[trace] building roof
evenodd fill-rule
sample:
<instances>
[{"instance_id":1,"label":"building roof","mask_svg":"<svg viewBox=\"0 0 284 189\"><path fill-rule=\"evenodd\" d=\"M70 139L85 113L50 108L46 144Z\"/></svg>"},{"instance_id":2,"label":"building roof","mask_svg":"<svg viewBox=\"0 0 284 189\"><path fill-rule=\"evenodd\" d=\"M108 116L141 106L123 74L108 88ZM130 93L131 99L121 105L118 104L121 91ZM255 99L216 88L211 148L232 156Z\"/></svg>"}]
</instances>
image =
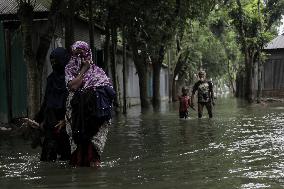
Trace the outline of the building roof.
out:
<instances>
[{"instance_id":1,"label":"building roof","mask_svg":"<svg viewBox=\"0 0 284 189\"><path fill-rule=\"evenodd\" d=\"M19 7L18 6L17 0L0 0L0 20L11 21L19 20L18 19L17 11ZM30 0L32 4L34 7L34 18L37 19L43 19L47 18L48 13L52 0Z\"/></svg>"},{"instance_id":2,"label":"building roof","mask_svg":"<svg viewBox=\"0 0 284 189\"><path fill-rule=\"evenodd\" d=\"M280 35L275 38L267 44L264 48L265 50L280 49L284 49L284 33Z\"/></svg>"},{"instance_id":3,"label":"building roof","mask_svg":"<svg viewBox=\"0 0 284 189\"><path fill-rule=\"evenodd\" d=\"M19 0L0 0L0 20L15 20L19 19L17 17L18 4L17 1ZM30 0L34 6L34 18L40 18L38 19L46 18L48 18L47 17L52 0ZM94 27L98 29L103 32L105 31L104 27L95 23L94 22ZM85 18L81 15L77 17L77 18L84 22L88 23L88 18Z\"/></svg>"},{"instance_id":4,"label":"building roof","mask_svg":"<svg viewBox=\"0 0 284 189\"><path fill-rule=\"evenodd\" d=\"M18 9L18 5L17 0L1 0L0 7L0 13L1 15L6 14L16 14ZM44 12L48 11L51 3L51 0L31 0L31 1L34 6L34 11L37 12Z\"/></svg>"}]
</instances>

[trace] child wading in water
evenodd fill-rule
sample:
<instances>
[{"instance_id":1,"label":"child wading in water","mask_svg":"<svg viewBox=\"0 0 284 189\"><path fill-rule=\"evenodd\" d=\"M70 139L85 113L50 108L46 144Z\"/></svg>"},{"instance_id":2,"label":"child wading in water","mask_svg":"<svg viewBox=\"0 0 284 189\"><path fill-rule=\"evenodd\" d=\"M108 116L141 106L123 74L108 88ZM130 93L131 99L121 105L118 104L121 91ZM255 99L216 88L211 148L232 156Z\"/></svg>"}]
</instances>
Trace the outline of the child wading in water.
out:
<instances>
[{"instance_id":1,"label":"child wading in water","mask_svg":"<svg viewBox=\"0 0 284 189\"><path fill-rule=\"evenodd\" d=\"M188 88L184 87L182 89L182 95L180 96L179 97L180 104L179 109L179 117L182 118L187 119L188 117L188 108L190 107L191 103L190 98L188 94Z\"/></svg>"}]
</instances>

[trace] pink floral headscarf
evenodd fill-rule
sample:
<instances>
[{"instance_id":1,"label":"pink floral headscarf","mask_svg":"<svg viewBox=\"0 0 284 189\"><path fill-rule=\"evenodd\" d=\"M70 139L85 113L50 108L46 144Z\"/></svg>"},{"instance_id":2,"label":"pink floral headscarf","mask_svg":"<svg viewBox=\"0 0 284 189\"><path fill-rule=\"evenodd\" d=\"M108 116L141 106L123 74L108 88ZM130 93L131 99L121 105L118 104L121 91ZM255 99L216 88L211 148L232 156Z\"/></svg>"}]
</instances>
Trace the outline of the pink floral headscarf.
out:
<instances>
[{"instance_id":1,"label":"pink floral headscarf","mask_svg":"<svg viewBox=\"0 0 284 189\"><path fill-rule=\"evenodd\" d=\"M83 85L80 90L83 90L89 88L93 88L94 90L99 86L111 86L110 78L108 78L104 71L100 68L94 64L92 64L88 70L84 75L83 81ZM78 74L80 70L81 66L81 58L72 54L71 58L69 62L65 68L65 76L66 84L67 84L75 78ZM89 46L86 42L82 41L76 41L71 47L71 48L73 52L77 49L81 49L85 51L84 55L83 53L84 58L89 58L87 59L92 60L91 50Z\"/></svg>"}]
</instances>

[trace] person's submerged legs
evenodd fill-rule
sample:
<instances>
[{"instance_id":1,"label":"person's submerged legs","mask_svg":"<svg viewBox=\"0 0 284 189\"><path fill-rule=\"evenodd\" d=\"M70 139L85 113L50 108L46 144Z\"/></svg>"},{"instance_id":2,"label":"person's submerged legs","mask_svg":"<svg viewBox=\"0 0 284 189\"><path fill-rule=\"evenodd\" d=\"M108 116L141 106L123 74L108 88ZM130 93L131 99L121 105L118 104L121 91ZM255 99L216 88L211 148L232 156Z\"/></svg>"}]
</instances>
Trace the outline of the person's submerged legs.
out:
<instances>
[{"instance_id":1,"label":"person's submerged legs","mask_svg":"<svg viewBox=\"0 0 284 189\"><path fill-rule=\"evenodd\" d=\"M210 119L211 118L213 117L212 110L212 106L211 102L207 102L209 103L206 103L206 108Z\"/></svg>"},{"instance_id":2,"label":"person's submerged legs","mask_svg":"<svg viewBox=\"0 0 284 189\"><path fill-rule=\"evenodd\" d=\"M198 118L202 118L203 113L203 109L204 105L203 103L198 103Z\"/></svg>"}]
</instances>

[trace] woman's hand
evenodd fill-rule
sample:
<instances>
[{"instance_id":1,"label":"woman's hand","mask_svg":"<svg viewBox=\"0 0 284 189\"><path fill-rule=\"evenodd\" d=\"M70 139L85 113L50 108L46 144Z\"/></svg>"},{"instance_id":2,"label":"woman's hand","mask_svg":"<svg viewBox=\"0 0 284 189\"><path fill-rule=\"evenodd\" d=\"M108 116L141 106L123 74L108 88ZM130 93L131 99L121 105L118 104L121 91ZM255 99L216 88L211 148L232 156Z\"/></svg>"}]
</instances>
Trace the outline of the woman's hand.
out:
<instances>
[{"instance_id":1,"label":"woman's hand","mask_svg":"<svg viewBox=\"0 0 284 189\"><path fill-rule=\"evenodd\" d=\"M34 120L27 118L23 118L22 121L23 119L23 124L21 125L26 125L30 126L34 128L39 128L40 126L41 125Z\"/></svg>"},{"instance_id":2,"label":"woman's hand","mask_svg":"<svg viewBox=\"0 0 284 189\"><path fill-rule=\"evenodd\" d=\"M87 72L90 67L92 63L92 61L88 59L83 59L82 57L81 65L82 65L80 70L77 76L73 80L68 83L68 87L73 91L75 91L79 88L80 88L83 83L84 74Z\"/></svg>"},{"instance_id":3,"label":"woman's hand","mask_svg":"<svg viewBox=\"0 0 284 189\"><path fill-rule=\"evenodd\" d=\"M55 125L55 131L58 135L60 133L61 129L65 127L66 125L65 119L61 120Z\"/></svg>"},{"instance_id":4,"label":"woman's hand","mask_svg":"<svg viewBox=\"0 0 284 189\"><path fill-rule=\"evenodd\" d=\"M86 71L89 69L92 63L92 61L87 59L82 58L82 69L84 69Z\"/></svg>"}]
</instances>

